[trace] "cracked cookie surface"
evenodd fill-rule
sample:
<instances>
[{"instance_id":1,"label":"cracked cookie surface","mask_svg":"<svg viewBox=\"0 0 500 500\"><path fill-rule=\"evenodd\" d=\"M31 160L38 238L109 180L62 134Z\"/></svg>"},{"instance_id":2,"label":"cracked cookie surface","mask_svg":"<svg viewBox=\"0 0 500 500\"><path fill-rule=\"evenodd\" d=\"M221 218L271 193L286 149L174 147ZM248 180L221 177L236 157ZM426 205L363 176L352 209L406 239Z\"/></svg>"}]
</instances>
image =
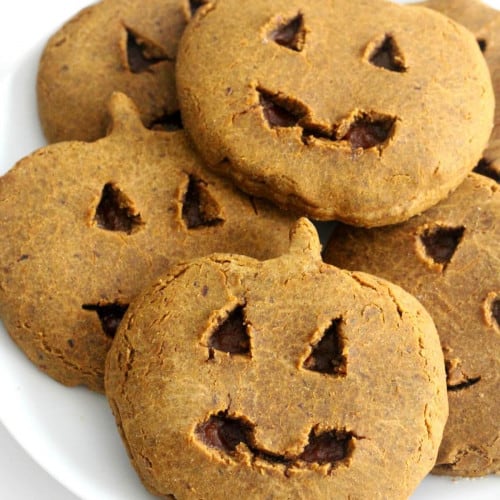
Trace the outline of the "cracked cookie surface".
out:
<instances>
[{"instance_id":1,"label":"cracked cookie surface","mask_svg":"<svg viewBox=\"0 0 500 500\"><path fill-rule=\"evenodd\" d=\"M106 361L106 393L133 464L147 488L156 495L183 498L343 498L407 498L434 463L447 413L446 389L443 356L431 317L414 298L386 281L361 273L348 273L322 262L317 234L312 224L303 218L292 228L289 253L263 262L236 255L216 254L180 265L143 292L127 311Z\"/></svg>"},{"instance_id":2,"label":"cracked cookie surface","mask_svg":"<svg viewBox=\"0 0 500 500\"><path fill-rule=\"evenodd\" d=\"M267 1L242 2L227 0L203 6L184 32L179 48L176 79L180 104L186 129L212 168L232 178L243 189L269 198L278 204L317 219L340 220L354 225L377 226L402 221L434 204L456 188L478 162L491 132L494 102L488 68L471 32L428 9L372 0L339 0L335 2Z\"/></svg>"},{"instance_id":3,"label":"cracked cookie surface","mask_svg":"<svg viewBox=\"0 0 500 500\"><path fill-rule=\"evenodd\" d=\"M500 471L500 438L498 389L500 376L500 186L490 179L477 174L470 174L465 181L449 198L423 214L403 224L385 228L361 229L341 225L335 230L325 251L325 260L347 269L370 272L396 283L416 296L427 309L435 321L445 355L450 412L434 473L464 476L479 476Z\"/></svg>"},{"instance_id":4,"label":"cracked cookie surface","mask_svg":"<svg viewBox=\"0 0 500 500\"><path fill-rule=\"evenodd\" d=\"M22 160L0 180L0 262L0 315L9 333L35 364L54 378L68 385L84 384L95 390L103 390L104 359L118 325L130 301L141 288L178 261L217 251L244 253L260 259L279 255L287 246L288 227L294 218L280 212L267 202L249 197L238 191L227 181L204 169L203 162L193 150L184 132L151 131L144 127L132 102L122 94L114 94L111 101L113 127L108 137L92 143L66 142L44 147Z\"/></svg>"}]
</instances>

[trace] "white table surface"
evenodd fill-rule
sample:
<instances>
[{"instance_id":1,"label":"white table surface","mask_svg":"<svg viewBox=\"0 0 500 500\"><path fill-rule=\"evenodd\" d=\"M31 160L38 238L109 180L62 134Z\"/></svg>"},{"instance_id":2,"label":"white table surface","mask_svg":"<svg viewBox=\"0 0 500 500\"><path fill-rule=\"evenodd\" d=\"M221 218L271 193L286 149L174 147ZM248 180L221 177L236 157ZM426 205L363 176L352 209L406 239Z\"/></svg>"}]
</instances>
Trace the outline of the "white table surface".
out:
<instances>
[{"instance_id":1,"label":"white table surface","mask_svg":"<svg viewBox=\"0 0 500 500\"><path fill-rule=\"evenodd\" d=\"M7 500L77 500L77 497L70 492L56 481L37 464L30 457L11 436L0 422L0 499Z\"/></svg>"},{"instance_id":2,"label":"white table surface","mask_svg":"<svg viewBox=\"0 0 500 500\"><path fill-rule=\"evenodd\" d=\"M52 24L61 22L81 7L82 0L47 0L43 2L38 2L23 0L16 0L12 2L0 2L0 29L3 34L0 38L3 48L0 57L0 72L28 46L33 45L33 36L36 41L45 37ZM77 500L77 497L66 489L35 462L12 437L0 421L0 500ZM45 21L50 20L46 29L42 27Z\"/></svg>"}]
</instances>

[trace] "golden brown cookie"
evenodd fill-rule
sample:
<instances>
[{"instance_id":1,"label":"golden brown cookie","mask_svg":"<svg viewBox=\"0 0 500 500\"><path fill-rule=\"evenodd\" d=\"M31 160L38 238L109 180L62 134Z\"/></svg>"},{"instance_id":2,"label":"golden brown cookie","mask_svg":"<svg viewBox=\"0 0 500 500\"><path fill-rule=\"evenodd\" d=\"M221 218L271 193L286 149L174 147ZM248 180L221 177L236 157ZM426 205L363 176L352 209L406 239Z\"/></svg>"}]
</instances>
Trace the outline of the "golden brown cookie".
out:
<instances>
[{"instance_id":1,"label":"golden brown cookie","mask_svg":"<svg viewBox=\"0 0 500 500\"><path fill-rule=\"evenodd\" d=\"M486 42L486 46L484 54L490 70L495 94L500 101L500 15L496 15L495 19L484 31L484 39ZM494 126L488 146L484 152L483 157L476 170L492 178L500 183L500 106L495 107Z\"/></svg>"},{"instance_id":2,"label":"golden brown cookie","mask_svg":"<svg viewBox=\"0 0 500 500\"><path fill-rule=\"evenodd\" d=\"M438 11L460 23L473 32L488 64L492 79L496 99L500 101L500 15L499 11L490 7L479 0L430 0L421 4ZM492 178L500 183L500 110L498 105L495 110L494 126L488 146L474 171Z\"/></svg>"},{"instance_id":3,"label":"golden brown cookie","mask_svg":"<svg viewBox=\"0 0 500 500\"><path fill-rule=\"evenodd\" d=\"M373 273L396 283L415 295L432 315L440 336L446 362L450 414L434 472L438 474L469 476L478 476L500 471L500 427L499 423L500 403L498 396L500 377L500 189L492 180L472 173L461 186L446 200L424 214L397 226L365 230L340 225L334 233L325 252L325 259L329 262L345 268Z\"/></svg>"},{"instance_id":4,"label":"golden brown cookie","mask_svg":"<svg viewBox=\"0 0 500 500\"><path fill-rule=\"evenodd\" d=\"M428 0L419 4L432 9L443 14L466 27L478 37L477 40L482 50L487 49L487 40L481 38L481 34L485 27L492 22L494 18L498 15L498 11L492 8L480 0Z\"/></svg>"},{"instance_id":5,"label":"golden brown cookie","mask_svg":"<svg viewBox=\"0 0 500 500\"><path fill-rule=\"evenodd\" d=\"M49 142L65 140L95 140L105 135L107 126L106 104L113 91L120 91L130 96L138 105L143 122L149 127L180 127L180 120L175 92L174 67L179 38L196 5L202 3L185 0L104 0L83 10L70 20L48 41L40 61L37 86L39 113L44 132Z\"/></svg>"},{"instance_id":6,"label":"golden brown cookie","mask_svg":"<svg viewBox=\"0 0 500 500\"><path fill-rule=\"evenodd\" d=\"M294 208L316 219L337 219L356 225L373 226L399 222L435 204L460 184L478 161L491 133L494 101L488 70L474 37L467 30L432 10L377 0L338 0L334 2L288 0L241 2L233 0L203 6L184 33L179 48L176 80L184 125L211 168L233 178L244 190L267 197L283 207Z\"/></svg>"},{"instance_id":7,"label":"golden brown cookie","mask_svg":"<svg viewBox=\"0 0 500 500\"><path fill-rule=\"evenodd\" d=\"M93 143L63 142L40 149L21 161L0 180L0 315L11 336L33 362L55 379L67 385L84 384L95 390L103 390L104 360L117 326L130 301L140 289L180 260L219 251L244 253L260 259L279 255L287 246L287 236L292 217L281 213L266 202L251 198L238 191L229 183L204 170L201 160L193 151L184 132L151 131L143 127L136 108L123 94L114 94L111 103L113 126L109 136Z\"/></svg>"},{"instance_id":8,"label":"golden brown cookie","mask_svg":"<svg viewBox=\"0 0 500 500\"><path fill-rule=\"evenodd\" d=\"M130 457L146 487L155 495L182 498L235 498L256 499L407 498L434 463L447 413L447 405L443 357L432 319L415 299L390 283L362 273L350 273L321 262L319 240L312 224L303 218L292 230L289 253L264 262L236 255L217 254L180 265L139 296L125 316L107 358L105 384L108 397Z\"/></svg>"}]
</instances>

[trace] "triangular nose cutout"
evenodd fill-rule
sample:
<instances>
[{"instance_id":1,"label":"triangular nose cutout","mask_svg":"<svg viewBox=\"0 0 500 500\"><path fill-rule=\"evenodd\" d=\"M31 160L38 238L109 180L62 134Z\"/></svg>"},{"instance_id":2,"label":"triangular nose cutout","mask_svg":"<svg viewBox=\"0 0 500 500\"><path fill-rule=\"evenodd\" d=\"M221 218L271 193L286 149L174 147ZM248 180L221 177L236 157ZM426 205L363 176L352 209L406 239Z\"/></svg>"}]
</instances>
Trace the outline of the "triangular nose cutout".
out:
<instances>
[{"instance_id":1,"label":"triangular nose cutout","mask_svg":"<svg viewBox=\"0 0 500 500\"><path fill-rule=\"evenodd\" d=\"M162 54L163 50L158 46L134 33L131 29L126 28L127 36L127 40L126 44L128 68L133 73L141 73L147 71L152 66L162 61L169 60L169 58Z\"/></svg>"}]
</instances>

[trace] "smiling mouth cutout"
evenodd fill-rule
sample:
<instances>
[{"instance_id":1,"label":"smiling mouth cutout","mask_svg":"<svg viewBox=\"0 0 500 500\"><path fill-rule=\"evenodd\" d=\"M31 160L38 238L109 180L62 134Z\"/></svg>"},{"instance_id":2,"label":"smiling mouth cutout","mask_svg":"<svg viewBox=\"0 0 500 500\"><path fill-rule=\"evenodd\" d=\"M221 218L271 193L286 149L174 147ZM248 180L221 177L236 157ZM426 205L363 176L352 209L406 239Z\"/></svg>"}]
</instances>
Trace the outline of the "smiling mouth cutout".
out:
<instances>
[{"instance_id":1,"label":"smiling mouth cutout","mask_svg":"<svg viewBox=\"0 0 500 500\"><path fill-rule=\"evenodd\" d=\"M297 99L259 87L257 89L259 102L265 121L271 129L297 127L301 130L301 139L305 146L312 144L315 138L327 143L350 146L352 150L361 150L385 147L389 140L393 136L396 117L370 112L358 111L340 122L329 126L315 122L311 116L307 106Z\"/></svg>"},{"instance_id":2,"label":"smiling mouth cutout","mask_svg":"<svg viewBox=\"0 0 500 500\"><path fill-rule=\"evenodd\" d=\"M287 475L290 468L307 468L312 464L326 466L326 470L330 472L342 463L347 464L354 450L354 442L357 437L353 433L342 430L332 430L319 432L316 426L311 429L307 443L299 454L277 454L263 448L256 443L254 432L256 427L245 418L230 416L227 410L209 416L206 420L196 426L195 437L200 444L210 450L217 450L224 455L235 460L242 456L250 456L252 462L260 461L276 467L284 466L283 472Z\"/></svg>"}]
</instances>

